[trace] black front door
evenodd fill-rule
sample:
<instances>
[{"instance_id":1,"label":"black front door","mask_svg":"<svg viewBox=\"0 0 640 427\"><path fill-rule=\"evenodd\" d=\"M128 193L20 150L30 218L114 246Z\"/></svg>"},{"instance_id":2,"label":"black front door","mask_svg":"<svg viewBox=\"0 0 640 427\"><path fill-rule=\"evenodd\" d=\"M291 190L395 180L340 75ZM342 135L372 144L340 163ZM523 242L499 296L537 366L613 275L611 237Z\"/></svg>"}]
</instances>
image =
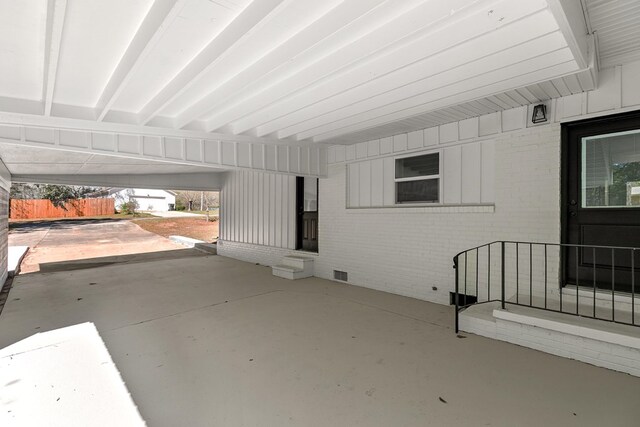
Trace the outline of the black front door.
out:
<instances>
[{"instance_id":1,"label":"black front door","mask_svg":"<svg viewBox=\"0 0 640 427\"><path fill-rule=\"evenodd\" d=\"M297 220L296 224L297 232L297 236L296 249L300 249L312 252L318 252L318 178L298 177L296 181L297 191Z\"/></svg>"},{"instance_id":2,"label":"black front door","mask_svg":"<svg viewBox=\"0 0 640 427\"><path fill-rule=\"evenodd\" d=\"M640 247L640 112L636 112L565 124L562 129L563 173L562 209L563 225L563 243L593 246ZM635 291L640 290L640 251L605 248L567 248L563 250L564 283L593 287L594 282L598 288L627 292L631 292L631 283L635 278ZM632 277L632 265L636 276Z\"/></svg>"}]
</instances>

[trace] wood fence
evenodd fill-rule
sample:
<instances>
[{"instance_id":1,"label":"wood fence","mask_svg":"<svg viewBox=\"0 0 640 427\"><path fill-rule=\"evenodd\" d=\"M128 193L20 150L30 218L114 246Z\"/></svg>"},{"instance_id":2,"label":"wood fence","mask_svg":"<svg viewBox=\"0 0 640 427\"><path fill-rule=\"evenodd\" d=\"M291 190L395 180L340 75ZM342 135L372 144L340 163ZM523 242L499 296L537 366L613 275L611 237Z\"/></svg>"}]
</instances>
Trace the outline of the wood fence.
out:
<instances>
[{"instance_id":1,"label":"wood fence","mask_svg":"<svg viewBox=\"0 0 640 427\"><path fill-rule=\"evenodd\" d=\"M61 208L55 207L50 200L42 199L12 199L10 202L10 219L34 219L57 218L63 218L108 215L114 214L114 198L100 198L98 199L79 199L70 201L65 204L66 210Z\"/></svg>"}]
</instances>

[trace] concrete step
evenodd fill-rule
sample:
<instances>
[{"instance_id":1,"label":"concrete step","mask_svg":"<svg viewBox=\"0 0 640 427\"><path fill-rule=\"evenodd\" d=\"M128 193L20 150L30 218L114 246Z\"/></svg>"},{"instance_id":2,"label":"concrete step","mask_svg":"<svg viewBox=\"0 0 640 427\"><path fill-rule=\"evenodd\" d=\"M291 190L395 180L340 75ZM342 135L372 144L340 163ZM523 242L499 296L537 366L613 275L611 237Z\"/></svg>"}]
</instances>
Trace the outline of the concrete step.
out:
<instances>
[{"instance_id":1,"label":"concrete step","mask_svg":"<svg viewBox=\"0 0 640 427\"><path fill-rule=\"evenodd\" d=\"M171 235L173 236L169 236L169 239L176 243L192 248L197 244L202 243L206 243L206 242L188 237L176 235Z\"/></svg>"},{"instance_id":2,"label":"concrete step","mask_svg":"<svg viewBox=\"0 0 640 427\"><path fill-rule=\"evenodd\" d=\"M291 280L294 280L313 276L313 274L306 272L302 269L300 269L286 265L276 265L272 267L272 271L273 275L279 277Z\"/></svg>"},{"instance_id":3,"label":"concrete step","mask_svg":"<svg viewBox=\"0 0 640 427\"><path fill-rule=\"evenodd\" d=\"M314 262L313 258L306 257L302 256L290 255L292 256L287 256L283 257L282 261L282 265L288 266L307 271L311 270L312 273L313 267L313 262Z\"/></svg>"},{"instance_id":4,"label":"concrete step","mask_svg":"<svg viewBox=\"0 0 640 427\"><path fill-rule=\"evenodd\" d=\"M217 245L212 243L196 243L193 248L209 254L216 255L217 255Z\"/></svg>"},{"instance_id":5,"label":"concrete step","mask_svg":"<svg viewBox=\"0 0 640 427\"><path fill-rule=\"evenodd\" d=\"M501 310L499 302L490 302L471 306L460 313L460 330L491 338L508 342L622 372L640 377L640 327L631 326L560 313L519 306L507 305L506 310Z\"/></svg>"}]
</instances>

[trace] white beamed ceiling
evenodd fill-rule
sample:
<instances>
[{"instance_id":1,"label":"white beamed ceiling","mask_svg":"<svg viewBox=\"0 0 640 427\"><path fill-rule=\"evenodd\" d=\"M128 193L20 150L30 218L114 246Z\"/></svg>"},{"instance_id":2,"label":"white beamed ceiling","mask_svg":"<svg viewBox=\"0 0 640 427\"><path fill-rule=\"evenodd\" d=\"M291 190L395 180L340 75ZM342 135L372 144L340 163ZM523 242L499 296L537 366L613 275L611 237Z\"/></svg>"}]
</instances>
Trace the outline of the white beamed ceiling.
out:
<instances>
[{"instance_id":1,"label":"white beamed ceiling","mask_svg":"<svg viewBox=\"0 0 640 427\"><path fill-rule=\"evenodd\" d=\"M264 138L266 142L350 143L470 117L564 95L594 89L588 59L579 39L587 34L572 34L573 17L563 18L563 0L115 0L0 0L0 111L33 116L56 117L96 122L190 131Z\"/></svg>"}]
</instances>

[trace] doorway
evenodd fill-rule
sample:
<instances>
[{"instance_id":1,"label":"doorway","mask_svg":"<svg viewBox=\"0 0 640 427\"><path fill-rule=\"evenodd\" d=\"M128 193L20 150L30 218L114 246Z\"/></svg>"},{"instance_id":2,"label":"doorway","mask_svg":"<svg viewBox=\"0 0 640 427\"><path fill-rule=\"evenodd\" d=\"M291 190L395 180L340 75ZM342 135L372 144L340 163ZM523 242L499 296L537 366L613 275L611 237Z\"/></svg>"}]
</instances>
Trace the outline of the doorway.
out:
<instances>
[{"instance_id":1,"label":"doorway","mask_svg":"<svg viewBox=\"0 0 640 427\"><path fill-rule=\"evenodd\" d=\"M562 126L562 243L593 246L640 247L640 111L571 123ZM631 292L634 279L636 292L640 287L637 282L640 277L640 252L626 249L598 248L565 248L563 255L564 283L589 286L625 292Z\"/></svg>"},{"instance_id":2,"label":"doorway","mask_svg":"<svg viewBox=\"0 0 640 427\"><path fill-rule=\"evenodd\" d=\"M318 252L318 178L304 177L297 177L296 182L296 201L297 211L296 226L297 233L296 244L296 249L312 252Z\"/></svg>"}]
</instances>

